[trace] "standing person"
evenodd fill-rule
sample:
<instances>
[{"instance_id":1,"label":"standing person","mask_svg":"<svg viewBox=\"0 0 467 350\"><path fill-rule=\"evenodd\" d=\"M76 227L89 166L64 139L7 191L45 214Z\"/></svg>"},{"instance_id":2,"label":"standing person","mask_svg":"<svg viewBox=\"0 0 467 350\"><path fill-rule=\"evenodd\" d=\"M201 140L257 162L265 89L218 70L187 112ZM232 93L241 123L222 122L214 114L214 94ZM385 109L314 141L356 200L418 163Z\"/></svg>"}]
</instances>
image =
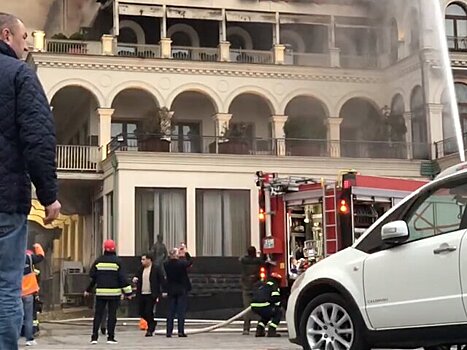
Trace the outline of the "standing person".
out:
<instances>
[{"instance_id":1,"label":"standing person","mask_svg":"<svg viewBox=\"0 0 467 350\"><path fill-rule=\"evenodd\" d=\"M136 294L138 299L140 315L146 322L148 326L145 337L152 337L155 330L156 324L154 317L154 312L155 306L161 293L161 289L164 279L160 268L154 264L152 256L148 254L144 254L141 259L141 265L142 265L137 274L133 279L133 281L136 285Z\"/></svg>"},{"instance_id":2,"label":"standing person","mask_svg":"<svg viewBox=\"0 0 467 350\"><path fill-rule=\"evenodd\" d=\"M251 306L253 311L261 317L261 319L257 326L256 337L265 337L265 329L268 325L268 330L267 337L281 337L277 332L277 328L282 317L281 300L279 285L282 278L279 274L273 272L266 283L258 283L253 293Z\"/></svg>"},{"instance_id":3,"label":"standing person","mask_svg":"<svg viewBox=\"0 0 467 350\"><path fill-rule=\"evenodd\" d=\"M163 242L163 236L160 234L157 235L157 240L152 249L152 257L153 255L155 265L162 268L168 257L168 252L166 246Z\"/></svg>"},{"instance_id":4,"label":"standing person","mask_svg":"<svg viewBox=\"0 0 467 350\"><path fill-rule=\"evenodd\" d=\"M241 279L242 293L243 304L244 308L248 308L250 305L254 287L255 285L260 279L259 275L262 262L261 258L257 257L257 252L255 246L250 246L247 250L247 255L240 258L242 273ZM243 335L249 335L251 324L251 320L254 312L248 312L244 317Z\"/></svg>"},{"instance_id":5,"label":"standing person","mask_svg":"<svg viewBox=\"0 0 467 350\"><path fill-rule=\"evenodd\" d=\"M188 294L191 289L191 283L189 279L187 270L192 265L193 261L189 253L186 251L184 259L180 259L178 248L172 248L169 253L169 259L164 265L166 273L166 285L165 289L169 298L169 310L167 318L167 329L166 336L171 337L173 332L174 320L176 314L178 317L178 337L186 337L184 327L187 304Z\"/></svg>"},{"instance_id":6,"label":"standing person","mask_svg":"<svg viewBox=\"0 0 467 350\"><path fill-rule=\"evenodd\" d=\"M35 295L39 292L39 286L36 273L33 265L40 263L44 259L45 255L43 248L40 244L36 243L33 247L34 251L26 251L26 252L22 283L22 298L24 317L24 335L26 339L26 346L33 346L38 344L34 339L33 328L34 302Z\"/></svg>"},{"instance_id":7,"label":"standing person","mask_svg":"<svg viewBox=\"0 0 467 350\"><path fill-rule=\"evenodd\" d=\"M27 218L31 204L31 180L35 187L38 199L45 208L44 224L49 224L60 215L60 204L57 200L57 180L55 158L56 141L53 116L43 89L34 71L22 59L27 49L27 31L21 20L10 14L0 13L0 157L0 301L0 349L18 350L18 340L23 317L21 298L21 282L23 273L27 236Z\"/></svg>"},{"instance_id":8,"label":"standing person","mask_svg":"<svg viewBox=\"0 0 467 350\"><path fill-rule=\"evenodd\" d=\"M84 294L86 297L89 296L94 287L96 287L95 313L93 323L93 331L91 341L92 346L98 343L99 329L107 306L108 319L107 332L108 336L107 341L108 344L118 344L115 338L115 330L117 319L117 311L122 293L122 289L125 296L131 298L132 290L131 286L128 282L122 267L121 261L116 254L116 243L112 240L108 240L104 242L104 254L94 262L90 270L90 274L91 282Z\"/></svg>"}]
</instances>

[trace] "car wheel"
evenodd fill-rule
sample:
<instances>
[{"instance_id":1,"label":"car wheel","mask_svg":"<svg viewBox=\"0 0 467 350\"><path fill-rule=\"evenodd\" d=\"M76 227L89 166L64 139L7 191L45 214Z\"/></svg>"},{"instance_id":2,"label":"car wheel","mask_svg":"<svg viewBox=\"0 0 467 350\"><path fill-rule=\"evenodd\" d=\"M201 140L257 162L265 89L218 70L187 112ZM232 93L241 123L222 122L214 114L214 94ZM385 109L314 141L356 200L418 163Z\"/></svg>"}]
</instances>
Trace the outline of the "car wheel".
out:
<instances>
[{"instance_id":1,"label":"car wheel","mask_svg":"<svg viewBox=\"0 0 467 350\"><path fill-rule=\"evenodd\" d=\"M366 343L364 336L364 322L356 309L347 303L341 295L334 293L326 293L315 298L307 305L301 319L300 326L300 332L304 349L309 350L313 349L326 350L369 350L370 348Z\"/></svg>"}]
</instances>

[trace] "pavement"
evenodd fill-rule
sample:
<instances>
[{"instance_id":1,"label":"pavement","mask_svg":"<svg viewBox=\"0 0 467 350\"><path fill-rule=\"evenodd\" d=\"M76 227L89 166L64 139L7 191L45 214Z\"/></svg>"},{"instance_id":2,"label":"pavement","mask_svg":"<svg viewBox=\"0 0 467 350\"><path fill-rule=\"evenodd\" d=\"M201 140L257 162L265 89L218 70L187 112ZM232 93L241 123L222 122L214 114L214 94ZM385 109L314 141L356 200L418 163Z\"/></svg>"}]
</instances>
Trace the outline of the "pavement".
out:
<instances>
[{"instance_id":1,"label":"pavement","mask_svg":"<svg viewBox=\"0 0 467 350\"><path fill-rule=\"evenodd\" d=\"M218 332L190 335L186 338L178 338L176 335L171 338L167 338L163 335L157 335L151 338L144 337L144 332L138 330L135 325L129 326L118 326L116 333L116 338L120 344L116 345L110 345L106 344L106 337L100 337L98 345L92 345L89 343L91 330L89 325L73 325L45 324L41 326L41 333L37 340L38 345L30 348L37 350L50 350L54 349L69 350L93 349L98 350L118 349L133 350L161 349L166 350L232 350L237 349L260 350L297 350L302 348L290 343L285 334L280 338L255 338L253 333L248 336L244 336L239 333L222 333ZM27 349L24 346L24 338L20 342L21 349Z\"/></svg>"}]
</instances>

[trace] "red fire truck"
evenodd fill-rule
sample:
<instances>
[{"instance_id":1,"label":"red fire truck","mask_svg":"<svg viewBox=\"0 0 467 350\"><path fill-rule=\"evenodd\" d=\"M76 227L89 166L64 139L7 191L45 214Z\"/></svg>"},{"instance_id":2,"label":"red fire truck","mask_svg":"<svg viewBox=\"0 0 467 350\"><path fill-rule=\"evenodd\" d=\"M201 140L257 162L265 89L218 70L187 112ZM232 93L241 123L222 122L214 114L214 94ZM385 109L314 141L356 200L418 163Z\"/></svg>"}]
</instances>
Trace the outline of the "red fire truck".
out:
<instances>
[{"instance_id":1,"label":"red fire truck","mask_svg":"<svg viewBox=\"0 0 467 350\"><path fill-rule=\"evenodd\" d=\"M426 183L425 181L359 175L356 171L346 171L339 174L337 181L299 177L288 177L282 178L275 174L258 171L256 184L260 189L259 194L260 210L259 215L262 253L266 255L270 272L278 272L283 276L282 287L288 287L303 270L320 260L336 252L349 246L382 215L406 196Z\"/></svg>"}]
</instances>

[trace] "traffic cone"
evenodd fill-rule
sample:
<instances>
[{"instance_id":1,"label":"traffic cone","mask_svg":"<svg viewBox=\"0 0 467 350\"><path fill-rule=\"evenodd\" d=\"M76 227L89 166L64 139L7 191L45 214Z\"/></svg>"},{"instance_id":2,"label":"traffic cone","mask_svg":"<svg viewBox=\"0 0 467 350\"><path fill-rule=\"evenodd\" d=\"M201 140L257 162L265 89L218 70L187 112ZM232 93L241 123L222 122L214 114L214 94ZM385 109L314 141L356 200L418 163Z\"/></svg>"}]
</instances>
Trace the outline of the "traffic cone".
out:
<instances>
[{"instance_id":1,"label":"traffic cone","mask_svg":"<svg viewBox=\"0 0 467 350\"><path fill-rule=\"evenodd\" d=\"M148 329L148 325L146 321L144 319L140 319L139 326L140 330L146 331Z\"/></svg>"}]
</instances>

